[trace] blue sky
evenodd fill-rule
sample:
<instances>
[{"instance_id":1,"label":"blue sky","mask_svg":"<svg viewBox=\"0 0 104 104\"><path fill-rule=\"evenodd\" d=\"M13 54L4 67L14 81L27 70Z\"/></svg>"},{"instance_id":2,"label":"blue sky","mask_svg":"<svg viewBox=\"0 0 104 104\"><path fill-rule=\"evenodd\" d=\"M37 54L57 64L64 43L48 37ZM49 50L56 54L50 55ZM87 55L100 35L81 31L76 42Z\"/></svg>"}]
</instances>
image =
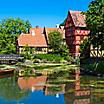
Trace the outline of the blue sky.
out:
<instances>
[{"instance_id":1,"label":"blue sky","mask_svg":"<svg viewBox=\"0 0 104 104\"><path fill-rule=\"evenodd\" d=\"M41 27L45 27L43 26L50 27L55 27L57 23L58 24L60 24L66 17L69 9L70 10L75 10L86 11L88 8L89 3L93 0L0 0L0 20L4 18L12 17L14 18L18 17L25 20L29 20L33 27L35 27L37 25Z\"/></svg>"}]
</instances>

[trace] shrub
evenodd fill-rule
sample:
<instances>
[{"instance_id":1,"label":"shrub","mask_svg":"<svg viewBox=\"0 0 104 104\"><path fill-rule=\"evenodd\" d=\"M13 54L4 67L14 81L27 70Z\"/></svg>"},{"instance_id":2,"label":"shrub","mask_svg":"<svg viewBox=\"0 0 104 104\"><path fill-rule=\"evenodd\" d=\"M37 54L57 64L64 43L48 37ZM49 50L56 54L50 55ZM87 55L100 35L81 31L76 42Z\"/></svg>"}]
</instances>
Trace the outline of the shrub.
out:
<instances>
[{"instance_id":1,"label":"shrub","mask_svg":"<svg viewBox=\"0 0 104 104\"><path fill-rule=\"evenodd\" d=\"M44 61L42 62L60 62L65 58L60 56L61 55L49 54L38 54L34 56L34 60L35 59L43 60L40 62Z\"/></svg>"},{"instance_id":2,"label":"shrub","mask_svg":"<svg viewBox=\"0 0 104 104\"><path fill-rule=\"evenodd\" d=\"M104 61L100 62L96 62L92 64L87 65L86 64L84 69L86 69L95 73L102 74L104 74Z\"/></svg>"}]
</instances>

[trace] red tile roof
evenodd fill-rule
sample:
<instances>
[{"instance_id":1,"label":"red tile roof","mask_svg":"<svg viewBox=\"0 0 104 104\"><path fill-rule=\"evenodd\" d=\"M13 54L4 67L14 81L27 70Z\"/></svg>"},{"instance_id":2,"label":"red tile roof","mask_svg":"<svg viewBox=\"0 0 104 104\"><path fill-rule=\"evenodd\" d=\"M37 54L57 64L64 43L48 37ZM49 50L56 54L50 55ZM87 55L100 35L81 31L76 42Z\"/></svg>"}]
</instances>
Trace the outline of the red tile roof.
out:
<instances>
[{"instance_id":1,"label":"red tile roof","mask_svg":"<svg viewBox=\"0 0 104 104\"><path fill-rule=\"evenodd\" d=\"M46 30L46 34L48 38L48 34L52 31L59 31L63 36L64 39L65 37L65 30L64 29L56 28L45 28Z\"/></svg>"},{"instance_id":2,"label":"red tile roof","mask_svg":"<svg viewBox=\"0 0 104 104\"><path fill-rule=\"evenodd\" d=\"M43 33L43 29L41 28L31 28L30 30L30 34L21 34L18 38L18 42L19 46L26 46L27 45L31 47L48 47L46 41L45 37Z\"/></svg>"},{"instance_id":3,"label":"red tile roof","mask_svg":"<svg viewBox=\"0 0 104 104\"><path fill-rule=\"evenodd\" d=\"M75 26L78 27L86 27L85 19L85 15L81 14L81 11L69 11L73 20Z\"/></svg>"}]
</instances>

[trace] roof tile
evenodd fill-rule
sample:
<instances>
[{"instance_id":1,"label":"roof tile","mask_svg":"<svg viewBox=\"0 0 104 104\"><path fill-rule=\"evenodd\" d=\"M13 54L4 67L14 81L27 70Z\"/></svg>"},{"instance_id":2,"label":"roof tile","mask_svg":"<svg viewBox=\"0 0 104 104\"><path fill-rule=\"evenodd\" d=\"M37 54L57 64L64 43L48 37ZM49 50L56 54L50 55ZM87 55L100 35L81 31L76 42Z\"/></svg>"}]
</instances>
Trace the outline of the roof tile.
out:
<instances>
[{"instance_id":1,"label":"roof tile","mask_svg":"<svg viewBox=\"0 0 104 104\"><path fill-rule=\"evenodd\" d=\"M43 29L41 28L31 28L30 30L30 34L21 34L18 38L18 42L19 46L26 46L27 45L31 47L47 47L47 45L45 37L43 33L42 34ZM34 34L32 33L34 30Z\"/></svg>"},{"instance_id":2,"label":"roof tile","mask_svg":"<svg viewBox=\"0 0 104 104\"><path fill-rule=\"evenodd\" d=\"M86 27L85 19L85 15L81 14L81 11L69 11L71 15L75 26L78 27Z\"/></svg>"}]
</instances>

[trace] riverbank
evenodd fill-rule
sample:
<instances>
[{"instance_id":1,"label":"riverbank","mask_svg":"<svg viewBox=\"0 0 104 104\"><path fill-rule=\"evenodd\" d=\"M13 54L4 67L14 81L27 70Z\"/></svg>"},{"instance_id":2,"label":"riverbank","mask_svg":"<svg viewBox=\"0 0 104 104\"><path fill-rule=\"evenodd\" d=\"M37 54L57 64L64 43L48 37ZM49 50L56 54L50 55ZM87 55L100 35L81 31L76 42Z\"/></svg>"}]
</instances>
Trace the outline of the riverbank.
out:
<instances>
[{"instance_id":1,"label":"riverbank","mask_svg":"<svg viewBox=\"0 0 104 104\"><path fill-rule=\"evenodd\" d=\"M65 73L63 72L70 73L74 73L76 69L79 69L79 66L77 65L64 64L60 63L36 63L31 66L32 65L23 65L23 64L18 66L19 68L19 72L21 73L22 71L22 76L24 72L24 75L30 75L28 76L34 75L38 75L36 74L41 75L47 75L60 72Z\"/></svg>"}]
</instances>

